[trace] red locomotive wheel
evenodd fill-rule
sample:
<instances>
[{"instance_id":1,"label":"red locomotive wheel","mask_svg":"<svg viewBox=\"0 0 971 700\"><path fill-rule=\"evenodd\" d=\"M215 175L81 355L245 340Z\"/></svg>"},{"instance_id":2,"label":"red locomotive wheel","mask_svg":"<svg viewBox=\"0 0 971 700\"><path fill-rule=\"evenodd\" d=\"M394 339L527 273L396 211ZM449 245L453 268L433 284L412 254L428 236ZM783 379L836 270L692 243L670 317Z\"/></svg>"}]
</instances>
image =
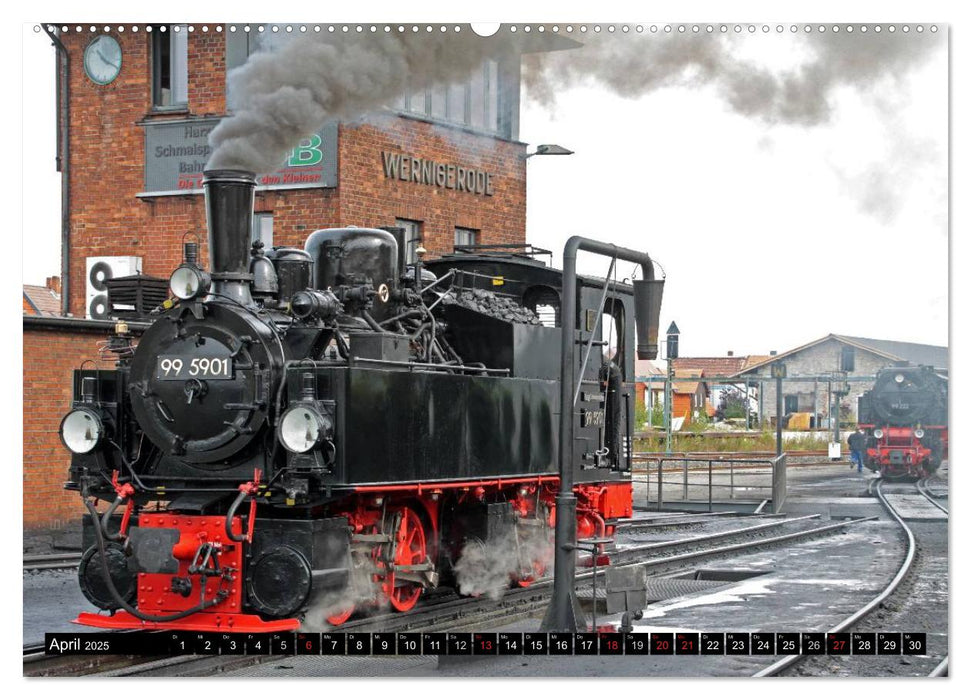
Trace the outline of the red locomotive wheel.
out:
<instances>
[{"instance_id":1,"label":"red locomotive wheel","mask_svg":"<svg viewBox=\"0 0 971 700\"><path fill-rule=\"evenodd\" d=\"M327 617L326 619L329 624L333 626L339 626L343 624L352 616L356 609L356 606L352 605L346 609L333 614Z\"/></svg>"},{"instance_id":2,"label":"red locomotive wheel","mask_svg":"<svg viewBox=\"0 0 971 700\"><path fill-rule=\"evenodd\" d=\"M534 560L532 563L532 573L528 575L522 576L516 581L517 585L524 588L528 587L534 583L536 579L542 577L545 573L547 568L545 563L540 561Z\"/></svg>"},{"instance_id":3,"label":"red locomotive wheel","mask_svg":"<svg viewBox=\"0 0 971 700\"><path fill-rule=\"evenodd\" d=\"M393 535L393 564L397 566L413 566L423 564L427 561L426 537L421 520L415 512L407 507L401 507L394 515L391 523L397 523L397 528ZM395 610L405 612L412 609L416 604L422 593L421 584L397 580L393 570L385 574L382 590Z\"/></svg>"}]
</instances>

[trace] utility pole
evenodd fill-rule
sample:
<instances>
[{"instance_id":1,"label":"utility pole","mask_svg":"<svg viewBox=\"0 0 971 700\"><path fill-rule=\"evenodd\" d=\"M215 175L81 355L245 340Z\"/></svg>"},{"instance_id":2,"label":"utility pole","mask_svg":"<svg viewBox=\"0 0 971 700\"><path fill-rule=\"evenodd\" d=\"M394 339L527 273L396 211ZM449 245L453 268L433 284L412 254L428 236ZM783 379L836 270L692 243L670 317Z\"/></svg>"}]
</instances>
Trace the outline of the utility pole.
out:
<instances>
[{"instance_id":1,"label":"utility pole","mask_svg":"<svg viewBox=\"0 0 971 700\"><path fill-rule=\"evenodd\" d=\"M672 445L673 399L673 383L674 375L673 360L678 358L679 352L679 339L680 331L673 320L667 331L667 376L665 394L666 453L670 454Z\"/></svg>"},{"instance_id":2,"label":"utility pole","mask_svg":"<svg viewBox=\"0 0 971 700\"><path fill-rule=\"evenodd\" d=\"M776 455L779 456L783 453L782 444L783 400L782 388L783 380L786 376L786 365L781 362L772 363L771 370L771 374L776 380Z\"/></svg>"}]
</instances>

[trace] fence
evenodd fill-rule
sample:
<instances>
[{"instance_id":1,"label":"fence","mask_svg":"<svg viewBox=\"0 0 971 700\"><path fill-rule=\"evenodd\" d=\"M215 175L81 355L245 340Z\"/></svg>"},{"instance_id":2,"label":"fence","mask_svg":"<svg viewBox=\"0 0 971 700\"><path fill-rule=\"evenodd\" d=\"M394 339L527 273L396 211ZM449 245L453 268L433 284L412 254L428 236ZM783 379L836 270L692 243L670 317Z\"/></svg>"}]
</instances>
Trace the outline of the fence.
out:
<instances>
[{"instance_id":1,"label":"fence","mask_svg":"<svg viewBox=\"0 0 971 700\"><path fill-rule=\"evenodd\" d=\"M773 514L780 512L785 501L787 491L786 474L786 453L774 457L754 458L714 458L689 454L649 458L642 460L648 465L644 472L644 478L632 478L634 484L646 484L645 502L648 508L663 509L665 501L665 488L673 487L680 492L680 501L676 497L668 501L668 505L704 503L706 497L709 512L713 510L713 504L724 499L731 501L738 499L741 492L746 497L754 495L762 502L760 509L770 502ZM656 487L656 501L652 501L652 482ZM680 478L671 478L672 472L680 472ZM652 480L651 471L655 466L656 477ZM681 465L681 469L672 469L670 465ZM690 478L699 474L702 478ZM760 466L766 469L755 469Z\"/></svg>"}]
</instances>

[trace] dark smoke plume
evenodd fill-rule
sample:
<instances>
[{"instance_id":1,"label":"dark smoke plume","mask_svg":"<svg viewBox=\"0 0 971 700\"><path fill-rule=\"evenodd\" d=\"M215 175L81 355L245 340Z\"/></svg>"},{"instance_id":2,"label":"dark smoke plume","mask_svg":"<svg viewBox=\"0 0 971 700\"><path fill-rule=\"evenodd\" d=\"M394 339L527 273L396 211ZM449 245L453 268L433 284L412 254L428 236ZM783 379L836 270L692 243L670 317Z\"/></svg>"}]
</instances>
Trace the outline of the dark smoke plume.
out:
<instances>
[{"instance_id":1,"label":"dark smoke plume","mask_svg":"<svg viewBox=\"0 0 971 700\"><path fill-rule=\"evenodd\" d=\"M858 24L848 33L844 25L838 33L828 29L790 36L766 35L726 32L635 34L605 33L571 34L581 45L569 50L525 54L523 76L529 98L553 106L557 92L579 84L601 85L622 96L636 98L663 87L676 86L712 89L738 114L767 123L808 127L825 123L831 115L834 92L847 86L865 93L889 88L946 42L946 28L938 32L861 32ZM526 37L505 27L491 37L479 37L465 24L460 31L412 31L370 34L310 33L287 37L276 50L257 52L229 75L229 92L235 110L209 134L213 152L207 168L236 168L260 172L274 171L297 142L333 119L354 120L387 106L406 92L465 81L487 59L520 54ZM786 41L784 49L807 54L802 62L780 70L745 57L745 42ZM895 195L870 177L867 206Z\"/></svg>"},{"instance_id":2,"label":"dark smoke plume","mask_svg":"<svg viewBox=\"0 0 971 700\"><path fill-rule=\"evenodd\" d=\"M356 118L383 107L409 90L464 81L488 58L499 58L513 51L513 38L501 32L494 37L479 37L466 25L461 32L411 32L361 35L306 34L291 39L274 51L257 53L229 75L229 91L234 103L234 114L222 120L209 136L214 151L206 168L238 168L262 173L278 168L286 152L329 120Z\"/></svg>"}]
</instances>

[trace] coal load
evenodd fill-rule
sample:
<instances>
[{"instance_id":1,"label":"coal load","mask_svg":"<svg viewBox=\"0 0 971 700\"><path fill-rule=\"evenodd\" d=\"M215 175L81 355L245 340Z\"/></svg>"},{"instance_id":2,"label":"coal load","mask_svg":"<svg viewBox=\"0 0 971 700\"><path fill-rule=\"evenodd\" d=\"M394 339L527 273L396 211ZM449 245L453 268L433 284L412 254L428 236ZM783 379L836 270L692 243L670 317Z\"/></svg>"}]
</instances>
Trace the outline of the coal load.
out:
<instances>
[{"instance_id":1,"label":"coal load","mask_svg":"<svg viewBox=\"0 0 971 700\"><path fill-rule=\"evenodd\" d=\"M452 304L464 307L503 321L532 325L542 325L541 320L532 310L522 306L510 297L479 289L464 289L447 292L443 304Z\"/></svg>"}]
</instances>

